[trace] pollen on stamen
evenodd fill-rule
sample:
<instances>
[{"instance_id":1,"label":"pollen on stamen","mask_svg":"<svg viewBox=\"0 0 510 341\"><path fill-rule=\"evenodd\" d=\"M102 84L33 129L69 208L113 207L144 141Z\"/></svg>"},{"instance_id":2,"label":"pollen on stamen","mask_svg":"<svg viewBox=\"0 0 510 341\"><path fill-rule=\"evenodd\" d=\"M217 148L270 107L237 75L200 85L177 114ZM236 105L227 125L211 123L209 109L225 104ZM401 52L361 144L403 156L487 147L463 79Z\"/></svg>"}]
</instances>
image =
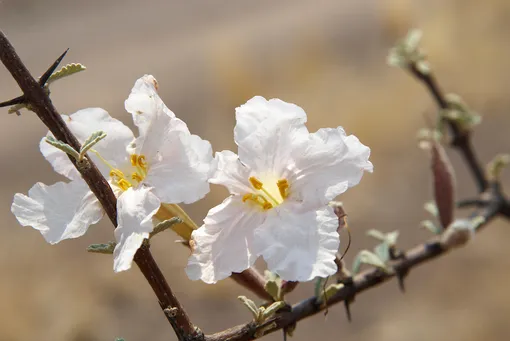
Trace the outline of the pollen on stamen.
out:
<instances>
[{"instance_id":1,"label":"pollen on stamen","mask_svg":"<svg viewBox=\"0 0 510 341\"><path fill-rule=\"evenodd\" d=\"M255 177L254 178L253 176L249 178L249 180L252 185L255 189L259 190L263 188L263 183Z\"/></svg>"},{"instance_id":2,"label":"pollen on stamen","mask_svg":"<svg viewBox=\"0 0 510 341\"><path fill-rule=\"evenodd\" d=\"M282 199L286 199L288 196L288 192L289 184L287 179L280 179L282 180L278 180L277 185L280 194L282 198Z\"/></svg>"}]
</instances>

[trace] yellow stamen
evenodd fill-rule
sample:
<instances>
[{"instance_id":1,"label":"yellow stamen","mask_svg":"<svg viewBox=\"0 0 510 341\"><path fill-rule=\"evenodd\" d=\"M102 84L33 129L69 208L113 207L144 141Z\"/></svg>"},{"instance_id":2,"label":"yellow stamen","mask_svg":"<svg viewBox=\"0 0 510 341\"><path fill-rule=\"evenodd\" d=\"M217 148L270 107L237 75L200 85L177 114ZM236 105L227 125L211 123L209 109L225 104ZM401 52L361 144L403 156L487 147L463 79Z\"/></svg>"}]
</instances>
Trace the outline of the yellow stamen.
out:
<instances>
[{"instance_id":1,"label":"yellow stamen","mask_svg":"<svg viewBox=\"0 0 510 341\"><path fill-rule=\"evenodd\" d=\"M134 172L131 176L132 179L138 182L141 182L143 180L142 175L141 177L138 173Z\"/></svg>"},{"instance_id":2,"label":"yellow stamen","mask_svg":"<svg viewBox=\"0 0 510 341\"><path fill-rule=\"evenodd\" d=\"M284 200L285 199L288 197L288 192L289 184L287 180L288 179L280 179L282 180L278 180L277 185L278 188L281 196Z\"/></svg>"},{"instance_id":3,"label":"yellow stamen","mask_svg":"<svg viewBox=\"0 0 510 341\"><path fill-rule=\"evenodd\" d=\"M269 209L273 208L273 205L264 197L265 196L248 193L243 196L242 201L244 202L248 201L248 200L253 202L260 206L265 210L269 210Z\"/></svg>"},{"instance_id":4,"label":"yellow stamen","mask_svg":"<svg viewBox=\"0 0 510 341\"><path fill-rule=\"evenodd\" d=\"M254 178L253 176L249 178L249 180L253 187L258 190L261 190L263 186L263 183L255 177Z\"/></svg>"},{"instance_id":5,"label":"yellow stamen","mask_svg":"<svg viewBox=\"0 0 510 341\"><path fill-rule=\"evenodd\" d=\"M135 167L136 167L137 171L142 178L146 177L147 171L147 163L144 155L132 154L130 157L131 164Z\"/></svg>"}]
</instances>

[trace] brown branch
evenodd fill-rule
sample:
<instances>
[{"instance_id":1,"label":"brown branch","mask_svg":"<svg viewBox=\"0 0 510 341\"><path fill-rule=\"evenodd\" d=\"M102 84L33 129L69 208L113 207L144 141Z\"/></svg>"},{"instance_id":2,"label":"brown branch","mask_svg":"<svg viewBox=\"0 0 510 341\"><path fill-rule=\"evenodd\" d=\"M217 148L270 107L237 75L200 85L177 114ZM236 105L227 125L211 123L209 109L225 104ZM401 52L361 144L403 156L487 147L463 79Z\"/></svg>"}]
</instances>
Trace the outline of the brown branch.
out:
<instances>
[{"instance_id":1,"label":"brown branch","mask_svg":"<svg viewBox=\"0 0 510 341\"><path fill-rule=\"evenodd\" d=\"M448 119L448 125L452 134L452 140L451 145L458 150L466 163L477 185L479 193L481 193L488 189L489 183L482 166L477 157L472 146L471 139L471 134L468 132L462 131L456 123ZM440 109L448 109L448 103L443 93L440 89L435 77L431 72L425 74L419 71L415 64L410 64L409 69L410 73L424 84Z\"/></svg>"},{"instance_id":2,"label":"brown branch","mask_svg":"<svg viewBox=\"0 0 510 341\"><path fill-rule=\"evenodd\" d=\"M351 281L328 300L326 305L320 303L316 297L311 297L292 306L290 311L277 314L270 322L274 323L272 328L263 330L265 335L294 324L301 320L325 310L329 306L352 299L355 295L367 290L373 288L418 266L445 254L453 248L448 248L439 238L433 238L427 242L419 245L405 252L391 264L392 271L386 272L376 268L369 269L353 277ZM262 335L255 336L256 332L264 328L268 323L263 326L258 326L253 322L237 326L221 332L205 336L205 341L246 341L256 339ZM509 209L510 205L500 192L499 185L495 183L491 186L491 193L490 204L475 215L485 217L485 222L479 226L477 231L487 224L499 214Z\"/></svg>"},{"instance_id":3,"label":"brown branch","mask_svg":"<svg viewBox=\"0 0 510 341\"><path fill-rule=\"evenodd\" d=\"M24 99L27 103L58 140L65 142L76 150L80 150L81 145L68 128L42 87L32 76L20 59L4 33L0 30L0 59L16 81L23 92ZM186 313L173 293L147 247L141 247L135 255L135 262L153 289L166 316L180 340L201 339L201 333L194 327ZM116 198L106 180L89 158L86 166L77 163L74 159L70 157L71 161L79 171L91 190L95 194L114 226L117 226Z\"/></svg>"}]
</instances>

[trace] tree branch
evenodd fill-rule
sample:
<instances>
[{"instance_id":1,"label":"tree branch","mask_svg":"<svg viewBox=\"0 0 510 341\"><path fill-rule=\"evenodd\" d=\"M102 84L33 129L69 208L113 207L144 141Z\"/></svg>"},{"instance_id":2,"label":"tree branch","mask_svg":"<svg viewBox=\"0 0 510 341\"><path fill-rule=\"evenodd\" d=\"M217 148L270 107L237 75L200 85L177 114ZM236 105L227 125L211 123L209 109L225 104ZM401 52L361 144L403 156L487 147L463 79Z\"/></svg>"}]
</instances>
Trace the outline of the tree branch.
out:
<instances>
[{"instance_id":1,"label":"tree branch","mask_svg":"<svg viewBox=\"0 0 510 341\"><path fill-rule=\"evenodd\" d=\"M483 192L488 188L489 184L484 171L473 149L471 141L471 134L468 132L464 132L457 126L455 122L448 120L448 125L452 134L452 140L451 145L459 151L467 165L477 185L479 193ZM412 75L423 83L434 99L437 105L441 109L448 109L448 103L437 82L434 76L431 72L425 74L419 71L415 64L409 64L409 70Z\"/></svg>"},{"instance_id":2,"label":"tree branch","mask_svg":"<svg viewBox=\"0 0 510 341\"><path fill-rule=\"evenodd\" d=\"M452 249L436 237L407 251L398 259L391 263L392 271L386 272L376 268L369 269L353 277L351 281L328 300L326 305L322 304L316 297L311 297L292 306L290 311L277 314L275 318L267 322L275 323L271 329L264 329L267 323L262 326L258 326L253 322L231 328L227 330L206 336L205 341L246 341L256 339L262 335L254 336L257 331L264 330L263 335L265 335L294 324L301 320L325 310L329 306L352 299L355 295L377 286L424 263L446 254ZM501 193L499 184L495 183L490 186L491 190L489 204L475 215L481 216L486 220L477 228L477 232L498 215L502 214L509 218L504 212L509 210L510 205Z\"/></svg>"},{"instance_id":3,"label":"tree branch","mask_svg":"<svg viewBox=\"0 0 510 341\"><path fill-rule=\"evenodd\" d=\"M25 101L48 128L56 138L68 144L76 150L80 150L81 145L68 128L41 85L35 80L22 62L7 38L0 30L0 59L16 81L23 92ZM156 294L160 305L180 340L201 339L201 334L194 326L170 288L153 257L148 247L142 247L137 252L135 256L136 263ZM116 198L108 183L90 159L86 165L78 164L75 159L70 157L70 159L82 176L103 207L114 226L117 226ZM165 309L170 309L172 313L167 313Z\"/></svg>"}]
</instances>

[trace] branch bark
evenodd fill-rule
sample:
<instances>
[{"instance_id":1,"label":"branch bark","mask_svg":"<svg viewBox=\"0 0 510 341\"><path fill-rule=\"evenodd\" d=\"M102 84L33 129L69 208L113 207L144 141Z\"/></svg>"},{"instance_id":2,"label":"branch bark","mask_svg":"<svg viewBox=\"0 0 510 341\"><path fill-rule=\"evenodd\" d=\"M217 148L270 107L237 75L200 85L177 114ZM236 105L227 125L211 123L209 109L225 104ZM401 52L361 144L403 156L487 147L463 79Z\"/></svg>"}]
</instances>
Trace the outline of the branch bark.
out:
<instances>
[{"instance_id":1,"label":"branch bark","mask_svg":"<svg viewBox=\"0 0 510 341\"><path fill-rule=\"evenodd\" d=\"M20 59L15 50L3 32L0 30L0 59L16 81L24 94L26 102L57 139L68 144L76 150L80 150L80 143L67 127L46 93L40 85L33 77ZM164 313L180 340L201 339L201 333L191 322L188 316L172 291L154 259L148 247L141 247L135 255L136 263L154 291L163 310L172 309L172 314ZM116 198L108 183L90 159L87 168L77 164L76 160L70 157L71 161L79 171L91 190L95 194L114 226L117 226Z\"/></svg>"}]
</instances>

